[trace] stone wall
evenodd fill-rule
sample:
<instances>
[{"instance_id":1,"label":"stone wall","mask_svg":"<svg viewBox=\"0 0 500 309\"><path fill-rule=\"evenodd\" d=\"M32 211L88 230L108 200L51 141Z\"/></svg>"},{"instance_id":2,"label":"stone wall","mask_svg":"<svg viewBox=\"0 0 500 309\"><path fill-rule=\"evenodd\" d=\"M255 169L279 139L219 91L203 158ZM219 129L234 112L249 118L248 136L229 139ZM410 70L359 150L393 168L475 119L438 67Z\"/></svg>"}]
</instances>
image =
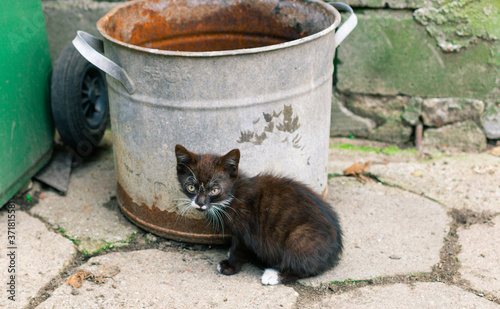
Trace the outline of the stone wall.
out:
<instances>
[{"instance_id":1,"label":"stone wall","mask_svg":"<svg viewBox=\"0 0 500 309\"><path fill-rule=\"evenodd\" d=\"M500 0L343 0L355 9L358 19L358 26L338 48L336 60L336 86L332 101L332 115L331 136L353 136L399 144L413 145L415 139L420 140L419 126L423 127L421 143L427 147L454 147L466 150L480 150L486 147L487 139L494 141L500 138ZM112 1L72 0L43 0L43 4L52 59L55 60L60 50L74 38L77 30L83 30L97 36L96 21L117 4Z\"/></svg>"},{"instance_id":2,"label":"stone wall","mask_svg":"<svg viewBox=\"0 0 500 309\"><path fill-rule=\"evenodd\" d=\"M354 8L358 18L358 26L338 48L336 72L337 82L332 102L331 136L353 136L400 144L413 144L417 139L424 147L441 148L451 147L469 151L485 149L487 140L493 141L500 138L500 2L496 0L345 0ZM417 129L419 125L423 129L422 137Z\"/></svg>"}]
</instances>

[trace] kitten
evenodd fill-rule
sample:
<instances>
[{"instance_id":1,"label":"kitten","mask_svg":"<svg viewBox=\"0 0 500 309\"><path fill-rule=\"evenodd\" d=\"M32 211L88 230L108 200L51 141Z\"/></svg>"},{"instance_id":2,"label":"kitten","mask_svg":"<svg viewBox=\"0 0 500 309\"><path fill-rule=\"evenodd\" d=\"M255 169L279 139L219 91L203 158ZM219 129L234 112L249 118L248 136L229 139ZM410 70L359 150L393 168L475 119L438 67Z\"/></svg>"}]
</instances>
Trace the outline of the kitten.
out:
<instances>
[{"instance_id":1,"label":"kitten","mask_svg":"<svg viewBox=\"0 0 500 309\"><path fill-rule=\"evenodd\" d=\"M175 150L177 161L177 175L183 191L189 198L184 205L187 208L192 207L207 214L208 219L217 227L232 235L232 242L227 259L220 262L217 268L220 274L231 275L238 273L244 263L252 261L266 268L261 280L263 284L291 283L298 279L318 275L332 267L336 264L342 251L342 234L336 214L323 198L301 183L288 178L282 178L267 174L262 174L249 178L238 170L240 155L239 149L235 149L223 156L208 154L199 155L187 150L182 145L176 145Z\"/></svg>"}]
</instances>

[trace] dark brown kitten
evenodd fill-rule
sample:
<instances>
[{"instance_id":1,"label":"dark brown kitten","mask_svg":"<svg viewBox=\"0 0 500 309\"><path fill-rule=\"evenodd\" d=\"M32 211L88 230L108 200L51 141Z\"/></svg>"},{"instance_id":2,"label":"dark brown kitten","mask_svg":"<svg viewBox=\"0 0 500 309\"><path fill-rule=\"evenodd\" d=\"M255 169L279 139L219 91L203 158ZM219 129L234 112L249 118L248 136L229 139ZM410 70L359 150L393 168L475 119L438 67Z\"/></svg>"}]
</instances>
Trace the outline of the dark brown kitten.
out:
<instances>
[{"instance_id":1,"label":"dark brown kitten","mask_svg":"<svg viewBox=\"0 0 500 309\"><path fill-rule=\"evenodd\" d=\"M317 275L327 270L335 265L342 251L342 234L336 214L323 198L304 185L291 179L262 174L249 178L238 170L240 155L239 149L235 149L223 156L208 154L201 155L190 152L178 144L175 148L177 160L177 175L183 191L189 199L186 203L186 207L192 207L205 212L214 225L224 228L224 232L232 234L232 242L228 258L220 262L217 269L222 274L231 275L239 272L243 264L250 261L255 262L267 268L261 279L263 284L289 283L298 279Z\"/></svg>"}]
</instances>

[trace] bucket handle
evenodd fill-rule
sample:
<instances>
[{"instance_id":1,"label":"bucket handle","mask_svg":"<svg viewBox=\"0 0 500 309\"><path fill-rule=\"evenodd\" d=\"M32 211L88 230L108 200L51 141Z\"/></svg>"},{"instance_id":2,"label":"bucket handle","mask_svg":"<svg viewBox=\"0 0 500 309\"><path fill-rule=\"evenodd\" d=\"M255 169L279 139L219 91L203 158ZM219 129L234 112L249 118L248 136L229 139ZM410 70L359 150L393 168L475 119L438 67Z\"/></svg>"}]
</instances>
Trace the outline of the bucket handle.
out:
<instances>
[{"instance_id":1,"label":"bucket handle","mask_svg":"<svg viewBox=\"0 0 500 309\"><path fill-rule=\"evenodd\" d=\"M336 32L335 37L335 48L345 39L356 26L357 24L357 18L352 8L348 5L343 3L337 2L327 2L331 5L338 9L340 9L349 12L350 14L349 18L346 21Z\"/></svg>"},{"instance_id":2,"label":"bucket handle","mask_svg":"<svg viewBox=\"0 0 500 309\"><path fill-rule=\"evenodd\" d=\"M102 40L83 31L77 31L77 35L72 42L74 46L84 58L101 70L121 82L127 91L132 95L135 91L135 85L128 75L125 70L103 55L104 51L104 45Z\"/></svg>"}]
</instances>

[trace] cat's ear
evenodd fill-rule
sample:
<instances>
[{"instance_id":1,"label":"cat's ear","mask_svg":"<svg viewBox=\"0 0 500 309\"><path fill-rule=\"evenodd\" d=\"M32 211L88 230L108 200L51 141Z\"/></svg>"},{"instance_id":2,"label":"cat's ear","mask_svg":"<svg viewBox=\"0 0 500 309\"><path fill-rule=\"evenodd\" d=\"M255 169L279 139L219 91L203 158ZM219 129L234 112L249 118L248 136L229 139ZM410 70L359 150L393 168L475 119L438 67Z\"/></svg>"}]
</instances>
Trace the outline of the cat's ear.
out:
<instances>
[{"instance_id":1,"label":"cat's ear","mask_svg":"<svg viewBox=\"0 0 500 309\"><path fill-rule=\"evenodd\" d=\"M184 147L180 145L176 145L175 148L175 152L177 160L177 165L184 164L189 164L195 161L196 159L196 154L193 153L189 151Z\"/></svg>"},{"instance_id":2,"label":"cat's ear","mask_svg":"<svg viewBox=\"0 0 500 309\"><path fill-rule=\"evenodd\" d=\"M221 163L225 171L232 177L236 177L238 174L238 168L240 157L240 153L239 149L233 149L221 158Z\"/></svg>"}]
</instances>

